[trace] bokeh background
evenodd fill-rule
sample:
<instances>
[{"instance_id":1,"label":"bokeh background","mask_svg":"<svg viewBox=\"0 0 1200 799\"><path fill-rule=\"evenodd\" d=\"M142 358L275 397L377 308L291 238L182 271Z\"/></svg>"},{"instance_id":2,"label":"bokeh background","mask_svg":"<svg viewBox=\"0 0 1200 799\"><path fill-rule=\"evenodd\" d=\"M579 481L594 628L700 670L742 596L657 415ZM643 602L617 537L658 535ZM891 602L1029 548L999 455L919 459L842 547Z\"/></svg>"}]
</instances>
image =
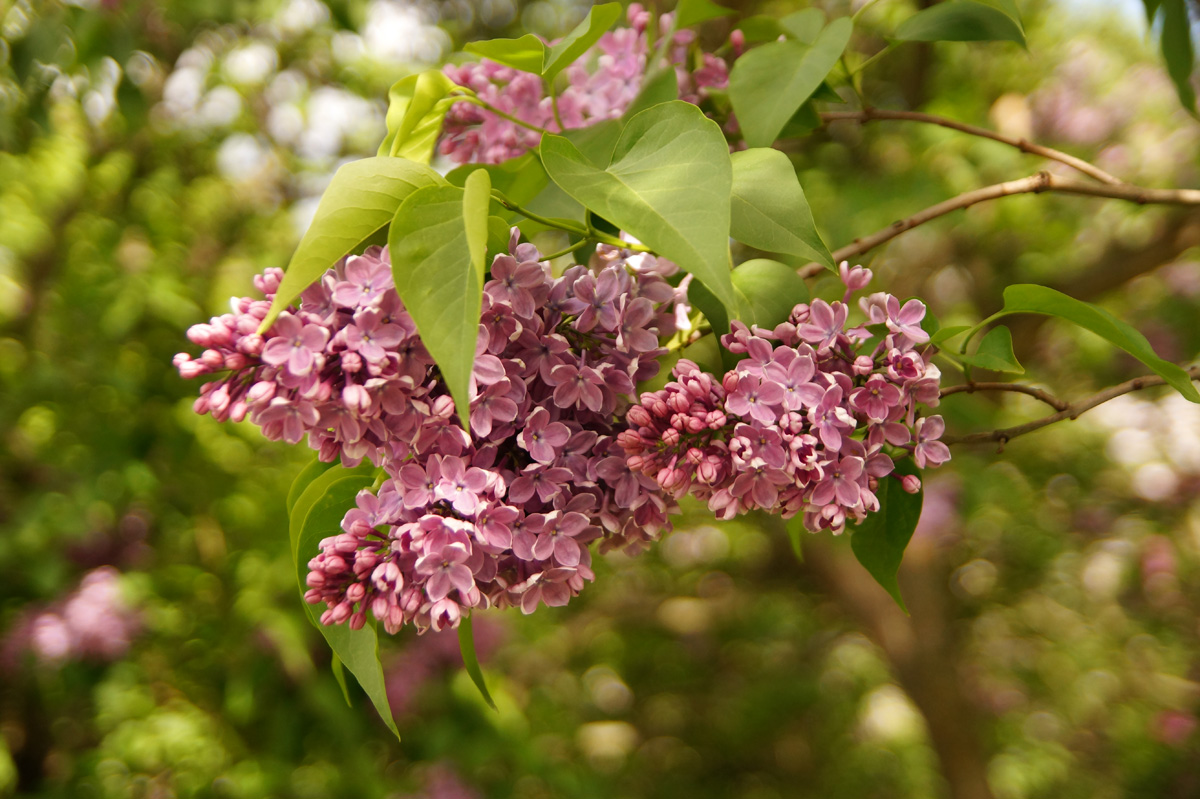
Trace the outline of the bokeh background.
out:
<instances>
[{"instance_id":1,"label":"bokeh background","mask_svg":"<svg viewBox=\"0 0 1200 799\"><path fill-rule=\"evenodd\" d=\"M1079 420L995 447L956 448L953 462L928 479L925 512L901 573L912 616L903 615L852 559L847 540L808 536L800 563L776 520L752 517L719 526L693 508L659 546L640 558L598 557L596 583L564 609L480 614L475 630L499 712L488 710L461 669L454 637L405 633L383 644L390 693L404 742L394 740L356 687L348 708L329 669L329 653L299 608L285 530L284 495L309 452L264 441L251 425L221 425L190 411L195 389L170 368L187 326L220 312L263 268L284 265L335 166L373 152L384 132L385 89L402 75L439 63L471 38L567 31L587 9L572 0L6 0L0 4L0 797L522 797L941 797L1200 797L1200 412L1160 389L1116 400ZM1200 125L1180 109L1138 7L1023 1L1030 50L1002 44L905 45L870 68L863 90L876 105L940 113L1079 153L1126 180L1154 186L1200 186ZM1165 357L1183 361L1200 351L1200 213L1079 198L1027 195L977 207L906 234L870 261L881 284L900 296L921 295L946 325L993 311L1007 282L1040 282L1106 305L1142 329ZM1034 172L1039 162L1000 145L925 126L840 124L788 145L824 237L834 247L957 192ZM1021 323L1014 333L1030 378L1070 398L1140 373L1097 340L1054 324ZM941 406L953 433L1022 422L1042 412L1029 397L957 394ZM863 16L853 47L870 55L914 5L884 0ZM726 2L741 15L795 11L796 2ZM730 23L714 22L703 35L722 42Z\"/></svg>"}]
</instances>

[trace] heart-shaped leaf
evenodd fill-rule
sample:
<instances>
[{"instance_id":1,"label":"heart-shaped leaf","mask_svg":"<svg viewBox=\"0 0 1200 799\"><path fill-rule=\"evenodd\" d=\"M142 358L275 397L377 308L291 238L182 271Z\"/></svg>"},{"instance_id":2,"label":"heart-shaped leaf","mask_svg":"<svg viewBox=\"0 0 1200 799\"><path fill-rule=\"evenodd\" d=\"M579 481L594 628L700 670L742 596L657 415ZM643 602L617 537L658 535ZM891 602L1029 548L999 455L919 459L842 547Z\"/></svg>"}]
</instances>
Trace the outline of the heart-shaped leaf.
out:
<instances>
[{"instance_id":1,"label":"heart-shaped leaf","mask_svg":"<svg viewBox=\"0 0 1200 799\"><path fill-rule=\"evenodd\" d=\"M1007 327L998 326L988 331L982 339L978 348L973 355L956 355L957 360L974 367L998 372L1023 374L1025 370L1018 362L1013 351L1011 334Z\"/></svg>"},{"instance_id":2,"label":"heart-shaped leaf","mask_svg":"<svg viewBox=\"0 0 1200 799\"><path fill-rule=\"evenodd\" d=\"M907 611L900 593L897 575L904 553L920 518L923 501L923 490L914 495L905 492L898 477L890 476L880 479L876 494L880 503L879 511L868 515L864 521L852 530L851 547L858 561L894 599L901 609ZM896 463L896 475L913 474L917 472L909 460Z\"/></svg>"},{"instance_id":3,"label":"heart-shaped leaf","mask_svg":"<svg viewBox=\"0 0 1200 799\"><path fill-rule=\"evenodd\" d=\"M702 280L721 302L736 308L730 275L728 240L730 223L729 208L732 174L727 146L719 127L694 105L676 101L655 106L630 118L615 145L611 164L605 170L589 160L565 137L549 135L542 138L541 157L551 179L577 201Z\"/></svg>"},{"instance_id":4,"label":"heart-shaped leaf","mask_svg":"<svg viewBox=\"0 0 1200 799\"><path fill-rule=\"evenodd\" d=\"M266 333L282 311L338 261L387 226L404 200L420 188L446 185L441 176L428 167L402 158L374 157L351 162L339 168L321 198L313 220L292 257L267 315L260 326L259 333Z\"/></svg>"},{"instance_id":5,"label":"heart-shaped leaf","mask_svg":"<svg viewBox=\"0 0 1200 799\"><path fill-rule=\"evenodd\" d=\"M731 200L731 236L743 243L764 251L786 253L810 259L833 269L832 255L816 230L811 211L790 160L784 153L770 148L756 148L731 154L733 177Z\"/></svg>"},{"instance_id":6,"label":"heart-shaped leaf","mask_svg":"<svg viewBox=\"0 0 1200 799\"><path fill-rule=\"evenodd\" d=\"M900 24L895 33L895 38L902 41L1011 41L1026 47L1025 37L1021 25L1008 14L993 6L971 0L947 0L917 13Z\"/></svg>"},{"instance_id":7,"label":"heart-shaped leaf","mask_svg":"<svg viewBox=\"0 0 1200 799\"><path fill-rule=\"evenodd\" d=\"M460 421L466 429L469 424L469 380L472 372L481 311L490 200L490 182L487 170L479 169L468 175L463 190L452 186L429 187L413 193L397 211L389 233L389 246L396 289L418 329L421 340L436 363L454 400Z\"/></svg>"},{"instance_id":8,"label":"heart-shaped leaf","mask_svg":"<svg viewBox=\"0 0 1200 799\"><path fill-rule=\"evenodd\" d=\"M548 51L542 74L548 83L553 81L558 74L591 48L622 14L621 3L611 2L592 7L584 20L552 47Z\"/></svg>"},{"instance_id":9,"label":"heart-shaped leaf","mask_svg":"<svg viewBox=\"0 0 1200 799\"><path fill-rule=\"evenodd\" d=\"M849 41L853 26L849 18L839 18L820 31L811 45L792 40L772 42L753 49L735 61L730 75L729 94L747 143L752 147L768 147L774 142L793 115L814 93L841 57Z\"/></svg>"}]
</instances>

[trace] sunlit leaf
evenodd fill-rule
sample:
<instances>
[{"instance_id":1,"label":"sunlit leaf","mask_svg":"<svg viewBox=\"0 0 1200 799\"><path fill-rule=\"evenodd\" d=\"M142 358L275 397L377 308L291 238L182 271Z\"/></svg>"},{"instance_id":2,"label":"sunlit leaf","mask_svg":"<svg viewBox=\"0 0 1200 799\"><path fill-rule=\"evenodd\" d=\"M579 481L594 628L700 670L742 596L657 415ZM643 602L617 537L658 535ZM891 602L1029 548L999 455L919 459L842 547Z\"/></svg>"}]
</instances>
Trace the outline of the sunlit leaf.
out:
<instances>
[{"instance_id":1,"label":"sunlit leaf","mask_svg":"<svg viewBox=\"0 0 1200 799\"><path fill-rule=\"evenodd\" d=\"M389 92L389 106L386 119L388 132L378 151L379 156L401 157L424 164L430 164L438 138L441 133L445 114L457 100L449 96L452 92L463 93L469 91L453 83L441 70L428 70L405 78L393 85Z\"/></svg>"},{"instance_id":2,"label":"sunlit leaf","mask_svg":"<svg viewBox=\"0 0 1200 799\"><path fill-rule=\"evenodd\" d=\"M516 39L495 39L473 42L465 45L465 51L518 70L535 74L541 74L546 64L548 49L540 37L533 34L526 34Z\"/></svg>"},{"instance_id":3,"label":"sunlit leaf","mask_svg":"<svg viewBox=\"0 0 1200 799\"><path fill-rule=\"evenodd\" d=\"M552 47L548 51L542 74L548 82L552 82L558 74L581 56L600 39L603 34L615 23L622 13L621 3L612 2L592 7L584 20Z\"/></svg>"},{"instance_id":4,"label":"sunlit leaf","mask_svg":"<svg viewBox=\"0 0 1200 799\"><path fill-rule=\"evenodd\" d=\"M342 166L335 174L319 203L313 220L291 259L268 314L260 326L259 333L265 333L284 309L339 260L388 225L405 199L421 188L444 185L445 181L429 167L401 158L375 157L362 159Z\"/></svg>"},{"instance_id":5,"label":"sunlit leaf","mask_svg":"<svg viewBox=\"0 0 1200 799\"><path fill-rule=\"evenodd\" d=\"M834 265L828 249L816 230L811 211L790 160L782 152L768 148L756 148L731 154L733 177L731 201L731 236L743 243L764 251L792 254L818 262L831 269Z\"/></svg>"},{"instance_id":6,"label":"sunlit leaf","mask_svg":"<svg viewBox=\"0 0 1200 799\"><path fill-rule=\"evenodd\" d=\"M423 345L433 357L450 392L464 428L469 425L469 381L473 366L481 309L488 234L490 182L487 170L479 169L468 175L463 190L452 186L429 187L414 193L399 207L389 234L389 246L396 289L417 327Z\"/></svg>"},{"instance_id":7,"label":"sunlit leaf","mask_svg":"<svg viewBox=\"0 0 1200 799\"><path fill-rule=\"evenodd\" d=\"M747 143L752 147L767 147L773 143L787 122L818 88L842 55L849 41L853 26L849 18L839 18L823 29L811 45L792 40L772 42L753 49L735 61L730 75L729 94Z\"/></svg>"},{"instance_id":8,"label":"sunlit leaf","mask_svg":"<svg viewBox=\"0 0 1200 799\"><path fill-rule=\"evenodd\" d=\"M599 168L563 136L544 136L540 151L548 174L563 190L590 209L696 276L724 303L734 306L729 257L729 195L733 178L727 146L719 127L693 105L677 101L661 104L635 115L626 125L614 148L612 164L606 169Z\"/></svg>"}]
</instances>

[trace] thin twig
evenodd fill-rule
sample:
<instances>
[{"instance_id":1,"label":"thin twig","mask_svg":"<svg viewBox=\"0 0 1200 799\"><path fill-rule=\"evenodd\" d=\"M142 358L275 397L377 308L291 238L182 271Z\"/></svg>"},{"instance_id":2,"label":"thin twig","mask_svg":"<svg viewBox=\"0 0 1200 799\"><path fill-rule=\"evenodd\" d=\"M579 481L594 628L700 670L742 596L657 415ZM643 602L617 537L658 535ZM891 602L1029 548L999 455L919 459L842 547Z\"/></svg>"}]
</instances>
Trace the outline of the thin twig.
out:
<instances>
[{"instance_id":1,"label":"thin twig","mask_svg":"<svg viewBox=\"0 0 1200 799\"><path fill-rule=\"evenodd\" d=\"M946 118L918 112L894 111L867 108L861 111L835 112L821 112L822 122L855 121L862 123L883 120L922 122L939 126L1006 144L1027 153L1063 163L1103 183L1111 185L1122 185L1122 181L1084 160L1060 151L1031 142L1023 138L1014 138L992 131Z\"/></svg>"},{"instance_id":2,"label":"thin twig","mask_svg":"<svg viewBox=\"0 0 1200 799\"><path fill-rule=\"evenodd\" d=\"M1015 383L987 382L970 382L963 384L945 387L941 389L940 396L944 398L951 395L961 393L974 393L980 391L995 391L1021 393L1035 398L1043 402L1061 412L1066 410L1070 407L1068 403L1039 388L1023 384Z\"/></svg>"},{"instance_id":3,"label":"thin twig","mask_svg":"<svg viewBox=\"0 0 1200 799\"><path fill-rule=\"evenodd\" d=\"M1133 379L1104 390L1084 399L1071 404L1059 412L1025 424L1009 428L957 436L943 436L941 440L948 445L959 444L997 442L1002 445L1014 438L1037 430L1060 421L1076 419L1085 412L1119 396L1146 388L1165 384L1166 380L1156 375L1148 375ZM1186 371L1193 380L1200 380L1200 366L1194 366Z\"/></svg>"},{"instance_id":4,"label":"thin twig","mask_svg":"<svg viewBox=\"0 0 1200 799\"><path fill-rule=\"evenodd\" d=\"M925 209L905 219L896 221L887 227L868 236L857 239L852 243L833 252L832 257L835 263L850 259L869 251L911 229L940 217L985 201L1019 194L1051 192L1082 195L1124 200L1141 204L1169 204L1191 206L1200 206L1200 190L1188 189L1152 189L1128 184L1112 185L1099 185L1042 171L1021 179L992 185L969 191ZM822 272L823 267L817 264L810 264L798 270L803 277L811 277Z\"/></svg>"}]
</instances>

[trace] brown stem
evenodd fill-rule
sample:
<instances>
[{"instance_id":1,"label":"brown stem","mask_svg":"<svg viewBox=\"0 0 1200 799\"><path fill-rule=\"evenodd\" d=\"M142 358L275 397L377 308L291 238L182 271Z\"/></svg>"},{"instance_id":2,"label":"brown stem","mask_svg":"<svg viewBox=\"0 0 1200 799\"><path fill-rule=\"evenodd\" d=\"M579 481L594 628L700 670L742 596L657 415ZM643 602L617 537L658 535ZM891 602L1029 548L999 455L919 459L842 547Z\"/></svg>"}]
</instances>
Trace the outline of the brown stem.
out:
<instances>
[{"instance_id":1,"label":"brown stem","mask_svg":"<svg viewBox=\"0 0 1200 799\"><path fill-rule=\"evenodd\" d=\"M1051 424L1066 420L1074 420L1085 412L1119 396L1146 388L1165 384L1166 380L1156 375L1148 375L1133 379L1109 388L1067 406L1059 412L1025 424L1003 429L957 436L943 436L941 440L948 445L959 444L997 442L1003 444L1016 437L1038 430ZM1193 380L1200 380L1200 366L1194 366L1186 371Z\"/></svg>"},{"instance_id":2,"label":"brown stem","mask_svg":"<svg viewBox=\"0 0 1200 799\"><path fill-rule=\"evenodd\" d=\"M869 108L861 111L835 112L822 112L820 116L823 122L846 121L856 121L862 123L881 120L912 121L936 125L1009 145L1021 151L1065 164L1103 183L1111 185L1122 185L1122 181L1084 160L1060 151L1031 142L1023 138L1013 138L989 130L942 117L918 112L892 111Z\"/></svg>"},{"instance_id":3,"label":"brown stem","mask_svg":"<svg viewBox=\"0 0 1200 799\"><path fill-rule=\"evenodd\" d=\"M1059 411L1064 411L1069 408L1069 404L1041 389L1027 385L1014 383L984 382L970 382L964 384L945 387L941 389L940 396L944 398L951 395L961 393L974 393L978 391L995 391L1021 393L1034 397L1049 405Z\"/></svg>"},{"instance_id":4,"label":"brown stem","mask_svg":"<svg viewBox=\"0 0 1200 799\"><path fill-rule=\"evenodd\" d=\"M832 257L835 263L858 256L922 224L981 202L1018 194L1052 192L1119 199L1140 204L1170 204L1192 206L1200 206L1200 190L1186 189L1151 189L1127 184L1113 185L1098 185L1041 171L1025 178L992 185L969 191L925 209L868 236L857 239L851 244L834 251ZM802 277L813 277L824 269L819 264L810 264L798 270Z\"/></svg>"}]
</instances>

